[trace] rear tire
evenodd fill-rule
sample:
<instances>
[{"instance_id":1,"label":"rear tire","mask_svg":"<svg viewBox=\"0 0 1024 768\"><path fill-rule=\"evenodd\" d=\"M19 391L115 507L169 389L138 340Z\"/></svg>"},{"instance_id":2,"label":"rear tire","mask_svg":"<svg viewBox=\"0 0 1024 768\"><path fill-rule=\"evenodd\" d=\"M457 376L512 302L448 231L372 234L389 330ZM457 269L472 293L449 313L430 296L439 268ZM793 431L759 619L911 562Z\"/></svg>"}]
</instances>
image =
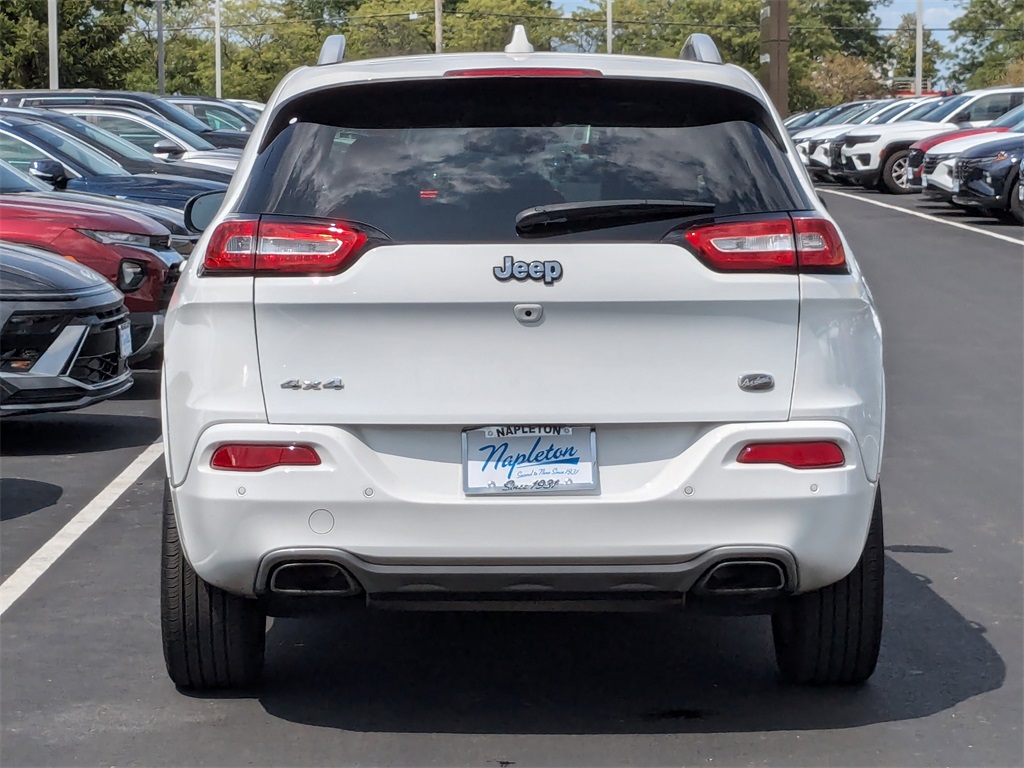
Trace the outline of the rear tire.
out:
<instances>
[{"instance_id":1,"label":"rear tire","mask_svg":"<svg viewBox=\"0 0 1024 768\"><path fill-rule=\"evenodd\" d=\"M880 647L883 618L884 552L881 492L879 487L876 496L868 536L860 559L851 573L838 582L818 590L792 598L771 617L777 665L784 679L793 683L824 685L853 685L866 681L874 671Z\"/></svg>"},{"instance_id":2,"label":"rear tire","mask_svg":"<svg viewBox=\"0 0 1024 768\"><path fill-rule=\"evenodd\" d=\"M203 581L190 566L182 551L168 483L164 497L161 584L161 627L165 662L169 676L178 687L192 690L242 688L254 684L260 677L264 660L266 617L254 601L228 593Z\"/></svg>"},{"instance_id":3,"label":"rear tire","mask_svg":"<svg viewBox=\"0 0 1024 768\"><path fill-rule=\"evenodd\" d=\"M900 150L895 152L887 159L882 172L882 183L885 189L894 194L909 194L915 191L910 185L909 150Z\"/></svg>"}]
</instances>

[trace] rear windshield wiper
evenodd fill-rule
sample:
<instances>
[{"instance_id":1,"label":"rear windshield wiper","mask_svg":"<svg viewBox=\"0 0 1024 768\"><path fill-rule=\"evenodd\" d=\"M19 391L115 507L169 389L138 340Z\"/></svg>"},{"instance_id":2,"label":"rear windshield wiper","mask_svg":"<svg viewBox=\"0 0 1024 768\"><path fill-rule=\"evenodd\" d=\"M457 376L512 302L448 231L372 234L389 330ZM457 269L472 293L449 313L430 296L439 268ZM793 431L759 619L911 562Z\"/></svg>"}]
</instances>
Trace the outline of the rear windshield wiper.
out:
<instances>
[{"instance_id":1,"label":"rear windshield wiper","mask_svg":"<svg viewBox=\"0 0 1024 768\"><path fill-rule=\"evenodd\" d=\"M716 206L710 203L669 200L653 200L631 199L552 204L525 209L516 215L516 230L521 237L546 237L665 220L698 214L711 214Z\"/></svg>"}]
</instances>

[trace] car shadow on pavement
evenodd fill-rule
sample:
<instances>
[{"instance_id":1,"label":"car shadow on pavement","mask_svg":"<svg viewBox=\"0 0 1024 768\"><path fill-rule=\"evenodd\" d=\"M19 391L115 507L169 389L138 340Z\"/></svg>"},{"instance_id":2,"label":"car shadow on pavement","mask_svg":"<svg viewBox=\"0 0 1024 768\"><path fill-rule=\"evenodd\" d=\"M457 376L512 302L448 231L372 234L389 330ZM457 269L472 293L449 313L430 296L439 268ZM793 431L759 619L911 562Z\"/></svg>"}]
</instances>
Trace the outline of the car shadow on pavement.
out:
<instances>
[{"instance_id":1,"label":"car shadow on pavement","mask_svg":"<svg viewBox=\"0 0 1024 768\"><path fill-rule=\"evenodd\" d=\"M879 667L868 685L851 689L804 688L781 683L774 672L769 619L656 615L448 614L352 614L305 620L276 620L269 631L265 679L256 696L269 714L287 721L357 732L558 734L720 732L835 729L925 717L1002 686L1007 668L981 628L963 616L928 587L928 581L888 558L886 631Z\"/></svg>"},{"instance_id":2,"label":"car shadow on pavement","mask_svg":"<svg viewBox=\"0 0 1024 768\"><path fill-rule=\"evenodd\" d=\"M128 391L118 396L115 400L128 401L158 400L160 395L161 374L159 369L154 370L145 369L141 370L133 370L134 384Z\"/></svg>"},{"instance_id":3,"label":"car shadow on pavement","mask_svg":"<svg viewBox=\"0 0 1024 768\"><path fill-rule=\"evenodd\" d=\"M63 487L46 482L19 478L0 478L0 522L15 519L54 505L63 496Z\"/></svg>"},{"instance_id":4,"label":"car shadow on pavement","mask_svg":"<svg viewBox=\"0 0 1024 768\"><path fill-rule=\"evenodd\" d=\"M109 451L122 448L149 446L160 434L160 422L159 418L137 415L119 415L100 412L79 411L74 412L34 415L4 419L3 439L0 443L0 456L50 456Z\"/></svg>"}]
</instances>

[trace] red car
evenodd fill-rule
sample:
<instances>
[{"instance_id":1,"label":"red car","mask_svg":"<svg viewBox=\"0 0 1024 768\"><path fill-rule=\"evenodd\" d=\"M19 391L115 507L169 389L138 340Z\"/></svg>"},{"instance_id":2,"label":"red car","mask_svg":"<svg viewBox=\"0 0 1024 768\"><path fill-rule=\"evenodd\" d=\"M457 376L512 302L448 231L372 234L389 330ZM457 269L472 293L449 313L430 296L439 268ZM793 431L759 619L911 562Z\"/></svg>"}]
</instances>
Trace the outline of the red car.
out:
<instances>
[{"instance_id":1,"label":"red car","mask_svg":"<svg viewBox=\"0 0 1024 768\"><path fill-rule=\"evenodd\" d=\"M150 356L162 347L164 313L180 273L183 257L169 247L169 231L162 225L144 215L112 210L84 203L58 200L51 197L14 196L0 195L0 240L34 246L75 260L103 275L124 294L126 306L131 313L132 361L138 361Z\"/></svg>"}]
</instances>

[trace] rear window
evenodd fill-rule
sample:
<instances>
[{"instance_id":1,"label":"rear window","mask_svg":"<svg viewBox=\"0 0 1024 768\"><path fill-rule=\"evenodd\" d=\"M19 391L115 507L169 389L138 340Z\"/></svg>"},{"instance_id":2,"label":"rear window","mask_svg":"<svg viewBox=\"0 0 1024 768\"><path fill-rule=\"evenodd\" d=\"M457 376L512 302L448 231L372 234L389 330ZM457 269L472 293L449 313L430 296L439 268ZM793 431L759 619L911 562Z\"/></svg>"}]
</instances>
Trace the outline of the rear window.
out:
<instances>
[{"instance_id":1,"label":"rear window","mask_svg":"<svg viewBox=\"0 0 1024 768\"><path fill-rule=\"evenodd\" d=\"M529 208L546 204L641 199L713 203L716 215L754 214L805 209L809 206L762 107L754 99L725 89L657 81L631 81L602 78L451 78L439 80L348 86L291 102L280 109L253 169L239 207L239 212L341 219L369 226L400 242L515 242L515 215ZM619 240L658 239L680 222L668 221L565 235L563 239Z\"/></svg>"}]
</instances>

